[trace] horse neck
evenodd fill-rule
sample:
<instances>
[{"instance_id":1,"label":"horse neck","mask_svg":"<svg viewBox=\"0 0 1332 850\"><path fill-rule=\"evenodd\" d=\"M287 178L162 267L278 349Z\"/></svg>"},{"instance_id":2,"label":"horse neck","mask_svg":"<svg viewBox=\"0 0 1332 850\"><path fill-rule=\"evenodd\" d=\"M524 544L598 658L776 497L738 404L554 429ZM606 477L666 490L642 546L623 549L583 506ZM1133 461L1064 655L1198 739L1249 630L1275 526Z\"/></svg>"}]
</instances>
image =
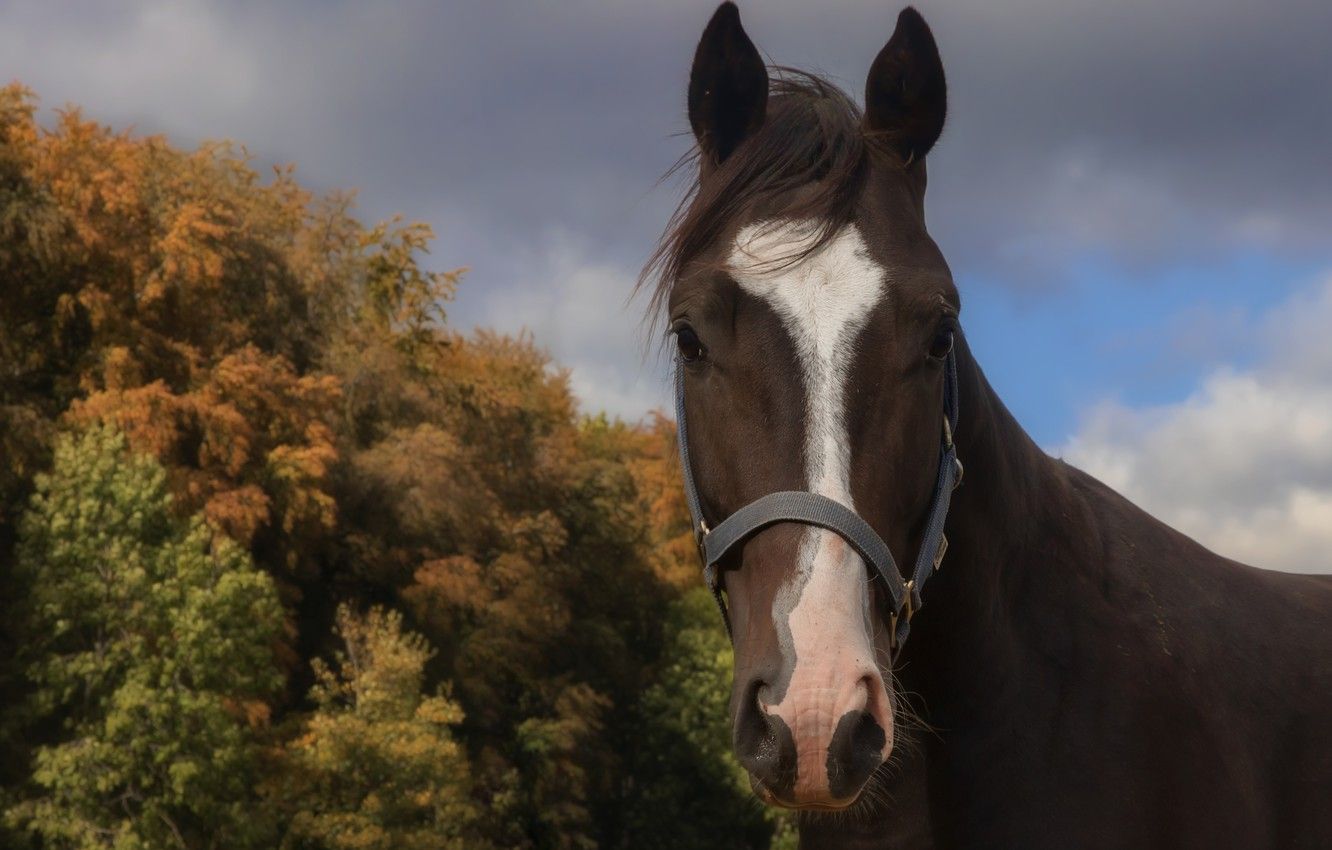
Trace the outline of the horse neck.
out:
<instances>
[{"instance_id":1,"label":"horse neck","mask_svg":"<svg viewBox=\"0 0 1332 850\"><path fill-rule=\"evenodd\" d=\"M924 607L916 619L904 655L903 683L924 696L934 715L952 700L991 700L1019 662L1021 644L1039 629L1039 618L1067 612L1078 603L1067 595L1087 586L1077 576L1095 565L1099 534L1097 523L1064 464L1045 454L1017 423L990 386L965 346L959 359L961 417L956 436L960 456L966 466L964 480L954 496L947 526L949 548L940 570L924 590Z\"/></svg>"}]
</instances>

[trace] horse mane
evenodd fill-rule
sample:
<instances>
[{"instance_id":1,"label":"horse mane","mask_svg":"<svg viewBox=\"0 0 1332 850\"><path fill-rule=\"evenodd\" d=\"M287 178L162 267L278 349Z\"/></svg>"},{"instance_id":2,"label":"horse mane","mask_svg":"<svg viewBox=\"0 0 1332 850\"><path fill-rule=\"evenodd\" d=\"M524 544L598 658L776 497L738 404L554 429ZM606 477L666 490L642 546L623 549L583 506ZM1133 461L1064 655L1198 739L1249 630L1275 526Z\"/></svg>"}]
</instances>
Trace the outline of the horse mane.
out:
<instances>
[{"instance_id":1,"label":"horse mane","mask_svg":"<svg viewBox=\"0 0 1332 850\"><path fill-rule=\"evenodd\" d=\"M673 285L688 265L702 253L733 217L747 211L819 223L812 239L802 240L790 255L778 259L778 264L795 263L821 248L852 220L867 170L867 139L860 107L826 78L786 67L772 67L769 72L770 84L766 118L760 129L740 144L728 158L708 171L695 167L697 177L674 211L663 234L640 275L635 293L650 287L649 316L663 315ZM703 165L697 145L668 171L664 180L691 166Z\"/></svg>"}]
</instances>

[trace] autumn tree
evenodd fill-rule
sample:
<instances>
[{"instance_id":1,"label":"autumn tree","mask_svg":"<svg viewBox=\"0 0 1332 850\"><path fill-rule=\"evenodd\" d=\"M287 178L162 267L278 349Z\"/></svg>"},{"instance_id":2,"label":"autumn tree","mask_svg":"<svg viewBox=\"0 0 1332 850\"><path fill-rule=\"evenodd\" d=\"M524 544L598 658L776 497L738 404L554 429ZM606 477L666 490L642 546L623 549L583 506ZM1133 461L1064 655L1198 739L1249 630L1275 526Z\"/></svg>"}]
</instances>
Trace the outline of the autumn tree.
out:
<instances>
[{"instance_id":1,"label":"autumn tree","mask_svg":"<svg viewBox=\"0 0 1332 850\"><path fill-rule=\"evenodd\" d=\"M497 846L534 848L622 847L645 835L640 806L648 783L679 791L701 770L705 789L725 789L729 755L653 728L664 709L663 676L698 705L713 705L726 688L700 642L708 626L664 612L699 580L669 420L625 424L581 409L562 371L530 336L452 329L445 311L462 273L431 268L429 227L395 220L369 226L356 219L350 194L313 195L298 185L293 168L258 169L243 147L219 142L184 151L157 137L113 131L68 108L48 127L39 126L31 93L12 85L0 90L0 382L0 604L0 658L0 785L23 788L23 824L37 824L36 802L64 787L29 777L28 766L96 714L79 700L50 703L39 720L16 708L40 704L52 688L14 661L26 647L48 647L41 620L18 616L40 593L30 543L16 572L17 526L40 472L51 467L57 433L114 427L134 456L155 461L173 516L210 538L210 557L248 558L276 587L282 616L271 644L286 688L267 702L275 714L270 744L316 783L335 783L337 772L283 736L312 733L301 718L328 717L330 738L364 717L322 701L327 675L354 676L338 663L315 676L312 660L350 649L335 612L388 606L403 612L402 634L417 633L437 650L422 662L421 695L446 690L461 719L431 727L461 748L479 818L466 829ZM366 811L343 799L327 811L308 807L302 841L332 842L321 815ZM765 833L743 826L692 837L726 847L739 835L756 847ZM720 791L708 818L736 807L736 824L753 821L738 792ZM661 805L692 805L698 800L662 790ZM644 746L673 748L679 756L653 761ZM140 604L113 594L90 608ZM291 809L268 807L279 827ZM258 710L250 696L235 707ZM711 673L684 675L700 663Z\"/></svg>"},{"instance_id":2,"label":"autumn tree","mask_svg":"<svg viewBox=\"0 0 1332 850\"><path fill-rule=\"evenodd\" d=\"M163 467L151 458L130 453L123 435L110 428L97 428L58 440L51 474L37 477L35 494L22 523L19 565L33 640L25 649L34 713L63 717L57 740L36 749L29 795L6 813L9 821L41 836L52 848L264 847L266 824L255 816L256 730L267 720L266 702L280 682L271 647L282 617L270 578L256 570L242 548L209 528L200 517L181 519L174 514Z\"/></svg>"},{"instance_id":3,"label":"autumn tree","mask_svg":"<svg viewBox=\"0 0 1332 850\"><path fill-rule=\"evenodd\" d=\"M288 615L281 657L298 679L330 623L338 591L323 578L330 552L348 538L338 526L337 477L344 457L338 444L345 425L343 379L354 378L359 351L369 363L380 346L395 350L432 348L458 274L426 270L420 261L431 235L427 226L391 221L367 228L352 215L350 195L314 196L297 184L292 168L257 169L243 147L211 142L191 151L177 149L160 137L118 132L86 119L75 107L61 111L51 129L38 125L33 94L14 84L0 90L0 299L0 516L0 592L5 590L16 522L35 473L50 462L51 439L61 424L111 422L123 430L134 450L152 454L167 468L171 492L183 510L198 511L238 542L277 580ZM0 624L0 650L22 640ZM15 673L0 663L0 684ZM363 385L347 383L353 396Z\"/></svg>"}]
</instances>

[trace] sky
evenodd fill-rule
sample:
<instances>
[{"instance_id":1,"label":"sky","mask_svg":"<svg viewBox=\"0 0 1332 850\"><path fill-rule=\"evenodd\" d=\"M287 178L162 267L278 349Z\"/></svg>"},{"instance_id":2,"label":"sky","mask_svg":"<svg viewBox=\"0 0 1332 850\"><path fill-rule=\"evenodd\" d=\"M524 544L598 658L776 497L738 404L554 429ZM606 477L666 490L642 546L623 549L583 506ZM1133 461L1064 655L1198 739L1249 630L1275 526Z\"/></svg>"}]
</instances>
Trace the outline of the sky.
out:
<instances>
[{"instance_id":1,"label":"sky","mask_svg":"<svg viewBox=\"0 0 1332 850\"><path fill-rule=\"evenodd\" d=\"M950 120L931 158L927 219L963 293L963 326L993 385L1037 440L1224 554L1267 566L1332 571L1332 64L1332 4L1318 0L923 0L917 5L933 27L950 81ZM470 269L449 312L452 324L529 333L565 367L584 406L634 420L667 402L666 369L630 296L637 274L684 186L658 179L689 146L684 91L694 45L715 4L710 1L445 2L3 0L0 4L0 74L34 88L47 116L69 102L116 128L164 134L183 147L222 137L241 141L260 163L296 162L302 182L318 190L355 189L367 221L399 214L434 226L433 266ZM901 7L867 0L741 0L745 28L771 62L826 73L856 96Z\"/></svg>"}]
</instances>

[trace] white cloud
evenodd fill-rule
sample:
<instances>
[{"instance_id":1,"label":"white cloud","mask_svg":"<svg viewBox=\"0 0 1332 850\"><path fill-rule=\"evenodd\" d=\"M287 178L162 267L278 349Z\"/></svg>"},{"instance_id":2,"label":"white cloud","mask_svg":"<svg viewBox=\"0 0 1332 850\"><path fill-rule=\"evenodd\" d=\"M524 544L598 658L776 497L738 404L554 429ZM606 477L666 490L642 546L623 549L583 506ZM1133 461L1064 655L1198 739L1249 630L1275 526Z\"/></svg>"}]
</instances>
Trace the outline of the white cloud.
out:
<instances>
[{"instance_id":1,"label":"white cloud","mask_svg":"<svg viewBox=\"0 0 1332 850\"><path fill-rule=\"evenodd\" d=\"M609 262L590 258L585 249L567 234L553 234L542 248L520 262L516 285L487 292L479 323L510 333L530 330L539 344L550 352L558 365L571 369L571 384L585 411L603 411L634 421L653 408L665 408L668 402L665 364L643 345L642 305L628 303L636 275Z\"/></svg>"},{"instance_id":2,"label":"white cloud","mask_svg":"<svg viewBox=\"0 0 1332 850\"><path fill-rule=\"evenodd\" d=\"M1177 404L1135 409L1110 401L1094 409L1061 452L1070 461L1105 481L1148 510L1221 554L1255 565L1302 572L1332 572L1332 353L1327 334L1332 325L1332 277L1330 273L1312 288L1271 312L1260 325L1262 357L1256 366L1243 371L1220 369L1211 374L1194 394Z\"/></svg>"}]
</instances>

